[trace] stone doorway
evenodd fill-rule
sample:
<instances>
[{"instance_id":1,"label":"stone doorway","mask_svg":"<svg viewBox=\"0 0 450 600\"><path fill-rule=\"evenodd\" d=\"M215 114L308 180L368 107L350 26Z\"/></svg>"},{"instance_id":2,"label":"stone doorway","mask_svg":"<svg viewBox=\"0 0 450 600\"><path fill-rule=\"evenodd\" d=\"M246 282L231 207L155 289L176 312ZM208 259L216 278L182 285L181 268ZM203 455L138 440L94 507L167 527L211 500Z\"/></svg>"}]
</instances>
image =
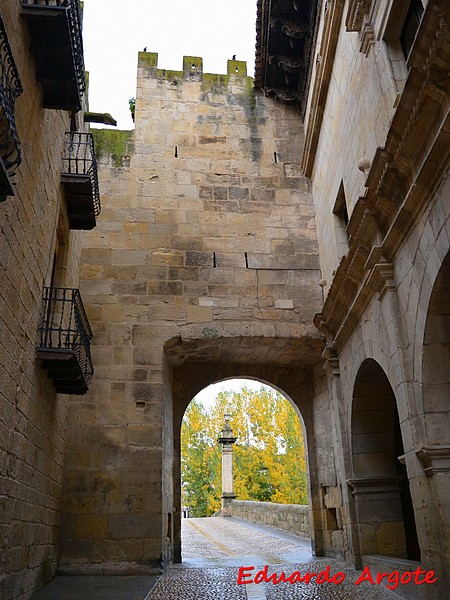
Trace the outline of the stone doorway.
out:
<instances>
[{"instance_id":1,"label":"stone doorway","mask_svg":"<svg viewBox=\"0 0 450 600\"><path fill-rule=\"evenodd\" d=\"M197 364L195 369L184 366L175 370L173 408L174 406L173 432L174 448L173 481L174 499L174 513L173 534L174 562L182 562L181 545L181 486L180 463L180 432L183 415L188 405L197 392L215 382L236 377L256 380L277 390L289 401L296 411L301 421L304 434L308 480L308 488L309 506L312 506L312 498L318 488L317 481L316 459L313 451L314 443L310 434L312 430L311 399L308 383L308 373L306 369L289 369L285 367L233 364ZM314 531L311 531L312 543L314 548Z\"/></svg>"},{"instance_id":2,"label":"stone doorway","mask_svg":"<svg viewBox=\"0 0 450 600\"><path fill-rule=\"evenodd\" d=\"M364 561L364 555L378 555L400 559L420 560L420 551L418 543L413 507L406 468L401 430L394 392L383 370L377 362L369 358L362 363L357 376L354 389L351 428L351 438L353 477L349 482L353 493L356 522L357 537L359 541L359 552L355 558L357 563Z\"/></svg>"},{"instance_id":3,"label":"stone doorway","mask_svg":"<svg viewBox=\"0 0 450 600\"><path fill-rule=\"evenodd\" d=\"M190 403L184 415L181 430L182 518L196 518L233 516L248 521L270 526L308 538L310 534L310 510L308 504L308 480L304 423L298 408L280 392L258 380L242 379L228 379L209 386L201 391ZM231 438L231 445L225 442Z\"/></svg>"}]
</instances>

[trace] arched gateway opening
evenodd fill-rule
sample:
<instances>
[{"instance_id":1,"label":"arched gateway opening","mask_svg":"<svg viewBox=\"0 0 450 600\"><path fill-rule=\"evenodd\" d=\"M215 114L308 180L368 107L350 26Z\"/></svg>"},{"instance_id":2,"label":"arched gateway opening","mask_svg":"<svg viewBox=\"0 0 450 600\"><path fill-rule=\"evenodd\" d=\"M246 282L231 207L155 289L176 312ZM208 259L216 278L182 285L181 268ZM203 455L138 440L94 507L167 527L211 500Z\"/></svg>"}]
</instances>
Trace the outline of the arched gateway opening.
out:
<instances>
[{"instance_id":1,"label":"arched gateway opening","mask_svg":"<svg viewBox=\"0 0 450 600\"><path fill-rule=\"evenodd\" d=\"M308 502L308 484L305 440L303 420L297 407L279 391L258 381L246 379L229 379L204 388L190 403L185 413L181 429L182 521L183 561L199 555L196 541L192 541L192 532L198 533L198 528L205 527L206 538L211 542L211 532L226 525L208 517L236 517L250 523L269 525L302 538L310 538L310 518ZM247 537L244 550L251 555L252 540ZM220 551L224 550L224 541L221 537L214 543ZM184 521L187 515L195 520ZM229 548L231 555L238 550Z\"/></svg>"},{"instance_id":2,"label":"arched gateway opening","mask_svg":"<svg viewBox=\"0 0 450 600\"><path fill-rule=\"evenodd\" d=\"M249 378L270 386L280 392L296 409L297 414L302 416L305 444L307 448L307 467L310 475L309 490L314 486L314 481L317 476L317 469L314 468L315 458L308 444L312 430L311 402L309 381L307 369L291 369L284 367L266 365L262 366L235 364L214 364L208 363L203 365L197 363L196 367L185 365L174 370L173 387L174 394L173 401L174 414L173 419L174 460L172 477L174 500L174 506L172 538L174 551L173 560L180 563L182 559L181 544L181 501L180 434L183 416L188 405L200 390L215 382L233 378ZM314 547L314 531L312 531L313 544Z\"/></svg>"},{"instance_id":3,"label":"arched gateway opening","mask_svg":"<svg viewBox=\"0 0 450 600\"><path fill-rule=\"evenodd\" d=\"M351 432L353 477L349 482L352 488L355 504L357 537L359 541L359 553L358 562L364 562L364 556L375 555L415 560L420 560L420 555L413 508L406 469L401 431L395 396L387 377L378 363L370 358L361 364L354 387Z\"/></svg>"}]
</instances>

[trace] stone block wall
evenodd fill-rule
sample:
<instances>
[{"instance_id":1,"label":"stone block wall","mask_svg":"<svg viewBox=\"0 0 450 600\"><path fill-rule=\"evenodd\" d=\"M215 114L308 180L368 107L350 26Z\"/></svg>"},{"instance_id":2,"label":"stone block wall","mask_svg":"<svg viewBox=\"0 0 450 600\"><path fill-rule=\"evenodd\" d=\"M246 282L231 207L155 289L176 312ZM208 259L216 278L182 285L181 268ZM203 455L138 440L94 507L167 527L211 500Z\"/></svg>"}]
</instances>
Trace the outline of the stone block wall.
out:
<instances>
[{"instance_id":1,"label":"stone block wall","mask_svg":"<svg viewBox=\"0 0 450 600\"><path fill-rule=\"evenodd\" d=\"M83 236L82 267L82 293L94 333L93 356L97 373L89 395L71 403L66 465L61 569L81 572L148 572L149 567L157 570L172 558L174 520L179 517L173 489L180 483L174 472L174 430L172 415L181 384L174 379L173 369L190 360L192 377L213 362L224 365L245 362L260 365L310 365L320 357L321 341L311 321L321 304L320 276L315 225L309 185L297 166L304 136L296 112L255 94L244 62L229 61L227 75L204 74L200 57L184 57L182 72L157 69L157 54L139 53L139 59L134 132L96 133L103 210L96 230ZM93 521L103 524L102 528L89 528Z\"/></svg>"},{"instance_id":2,"label":"stone block wall","mask_svg":"<svg viewBox=\"0 0 450 600\"><path fill-rule=\"evenodd\" d=\"M359 197L364 195L366 176L378 146L383 146L390 123L394 114L397 95L407 72L406 64L394 71L393 62L397 55L392 46L383 39L388 14L392 3L384 0L377 3L371 16L371 24L375 29L375 37L372 29L366 31L350 30L345 22L352 3L336 2L336 6L341 6L341 14L335 34L337 38L336 51L325 104L323 108L323 125L320 130L315 161L311 177L321 258L322 274L327 283L324 289L326 295L342 256L346 254L347 236L343 219L333 212L341 189L350 217ZM305 129L313 125L309 104L306 115ZM323 27L327 17L327 7L323 2L321 23ZM365 161L365 171L359 161ZM365 36L367 46L362 45ZM360 15L365 15L363 7ZM312 93L308 98L311 104ZM324 34L320 30L319 38Z\"/></svg>"},{"instance_id":3,"label":"stone block wall","mask_svg":"<svg viewBox=\"0 0 450 600\"><path fill-rule=\"evenodd\" d=\"M309 506L262 502L231 500L231 506L232 516L250 521L256 523L276 528L303 537L310 537L311 533Z\"/></svg>"},{"instance_id":4,"label":"stone block wall","mask_svg":"<svg viewBox=\"0 0 450 600\"><path fill-rule=\"evenodd\" d=\"M411 50L406 58L399 45L407 4L387 2L350 2L331 2L322 10L321 48L328 48L322 62L331 65L328 94L324 90L321 116L311 97L305 124L306 141L317 116L320 122L313 167L309 162L318 233L322 273L326 281L324 309L314 321L328 339L324 356L337 475L335 490L324 484L321 516L342 529L331 536L342 535L347 556L360 566L370 553L401 563L405 557L437 572L439 583L422 593L428 598L444 598L449 593L448 515L449 411L442 399L448 397L449 379L448 309L442 299L448 296L449 230L448 180L449 164L447 126L449 115L449 5L441 0L426 1ZM343 191L350 221L332 212ZM346 235L347 246L340 255L337 249L339 228ZM328 499L341 495L340 507ZM330 14L340 15L330 26ZM433 76L437 65L442 79ZM335 56L328 50L335 43Z\"/></svg>"},{"instance_id":5,"label":"stone block wall","mask_svg":"<svg viewBox=\"0 0 450 600\"><path fill-rule=\"evenodd\" d=\"M31 598L32 592L54 577L57 561L57 543L59 527L59 511L67 418L67 397L57 395L51 382L35 358L39 338L37 330L43 316L43 287L50 284L58 227L69 248L63 275L67 285L77 287L80 233L69 233L64 216L64 206L60 188L61 164L64 135L70 125L70 116L67 112L43 109L40 85L36 82L33 58L29 51L30 42L25 24L20 17L21 2L1 1L0 7L12 52L24 91L16 100L15 117L22 150L22 161L14 177L14 194L0 204L0 531L0 597L10 600Z\"/></svg>"}]
</instances>

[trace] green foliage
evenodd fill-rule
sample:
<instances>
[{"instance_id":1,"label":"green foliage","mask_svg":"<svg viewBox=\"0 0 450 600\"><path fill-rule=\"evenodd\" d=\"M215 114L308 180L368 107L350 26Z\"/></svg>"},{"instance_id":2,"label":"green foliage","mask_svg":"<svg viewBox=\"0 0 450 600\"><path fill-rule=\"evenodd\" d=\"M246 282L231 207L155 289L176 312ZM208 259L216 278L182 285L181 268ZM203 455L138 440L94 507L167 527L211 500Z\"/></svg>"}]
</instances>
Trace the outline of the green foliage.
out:
<instances>
[{"instance_id":1,"label":"green foliage","mask_svg":"<svg viewBox=\"0 0 450 600\"><path fill-rule=\"evenodd\" d=\"M121 167L123 156L130 154L133 150L132 143L132 131L128 131L113 129L92 129L92 133L94 137L95 149L96 155L98 160L105 156L111 155L112 158L116 167Z\"/></svg>"},{"instance_id":2,"label":"green foliage","mask_svg":"<svg viewBox=\"0 0 450 600\"><path fill-rule=\"evenodd\" d=\"M234 488L237 499L299 504L308 504L304 441L300 420L289 402L278 393L262 386L258 392L244 387L239 392L227 391L219 393L210 409L206 410L198 401L193 400L186 411L181 430L182 504L191 507L191 515L195 517L211 515L221 507L221 454L217 439L224 423L224 412L232 414L230 424L237 441L234 448Z\"/></svg>"},{"instance_id":3,"label":"green foliage","mask_svg":"<svg viewBox=\"0 0 450 600\"><path fill-rule=\"evenodd\" d=\"M129 99L129 107L133 121L134 121L135 113L135 106L136 102L135 97L133 97Z\"/></svg>"}]
</instances>

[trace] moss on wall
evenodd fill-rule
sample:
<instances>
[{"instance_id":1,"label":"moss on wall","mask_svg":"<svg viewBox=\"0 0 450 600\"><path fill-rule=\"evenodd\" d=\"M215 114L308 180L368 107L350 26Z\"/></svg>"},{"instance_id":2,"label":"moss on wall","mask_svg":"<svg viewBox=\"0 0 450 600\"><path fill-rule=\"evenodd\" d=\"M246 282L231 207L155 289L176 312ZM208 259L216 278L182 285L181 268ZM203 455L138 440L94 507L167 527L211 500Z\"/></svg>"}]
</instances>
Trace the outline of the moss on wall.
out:
<instances>
[{"instance_id":1,"label":"moss on wall","mask_svg":"<svg viewBox=\"0 0 450 600\"><path fill-rule=\"evenodd\" d=\"M141 67L156 68L158 63L158 53L146 52L139 52L138 57L138 66Z\"/></svg>"},{"instance_id":2,"label":"moss on wall","mask_svg":"<svg viewBox=\"0 0 450 600\"><path fill-rule=\"evenodd\" d=\"M186 72L190 72L192 69L198 71L202 71L203 69L203 60L201 57L193 56L183 56L183 71Z\"/></svg>"},{"instance_id":3,"label":"moss on wall","mask_svg":"<svg viewBox=\"0 0 450 600\"><path fill-rule=\"evenodd\" d=\"M132 141L133 131L104 129L92 129L94 139L96 156L98 160L106 156L111 156L115 166L118 167L122 166L122 158L126 155L133 153L133 146Z\"/></svg>"}]
</instances>

